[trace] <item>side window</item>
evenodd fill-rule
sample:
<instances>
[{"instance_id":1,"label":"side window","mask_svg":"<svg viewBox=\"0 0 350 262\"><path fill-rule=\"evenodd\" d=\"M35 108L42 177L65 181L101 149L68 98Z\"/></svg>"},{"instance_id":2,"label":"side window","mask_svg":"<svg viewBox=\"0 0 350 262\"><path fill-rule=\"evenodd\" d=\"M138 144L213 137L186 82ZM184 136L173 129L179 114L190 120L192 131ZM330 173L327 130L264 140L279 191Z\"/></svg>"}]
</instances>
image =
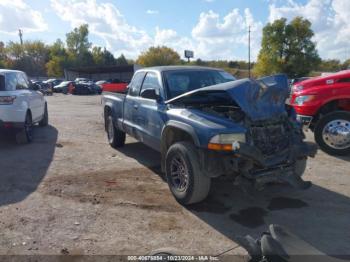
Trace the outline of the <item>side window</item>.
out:
<instances>
[{"instance_id":1,"label":"side window","mask_svg":"<svg viewBox=\"0 0 350 262\"><path fill-rule=\"evenodd\" d=\"M145 74L144 72L139 72L135 74L130 84L129 85L129 90L128 95L133 96L138 96L140 91L141 86L144 78Z\"/></svg>"},{"instance_id":2,"label":"side window","mask_svg":"<svg viewBox=\"0 0 350 262\"><path fill-rule=\"evenodd\" d=\"M17 73L17 85L16 89L20 89L19 90L23 89L27 89L29 88L29 84L24 74L22 73Z\"/></svg>"},{"instance_id":3,"label":"side window","mask_svg":"<svg viewBox=\"0 0 350 262\"><path fill-rule=\"evenodd\" d=\"M17 86L17 81L18 83L16 73L7 73L5 77L5 82L6 90L9 91L15 91Z\"/></svg>"},{"instance_id":4,"label":"side window","mask_svg":"<svg viewBox=\"0 0 350 262\"><path fill-rule=\"evenodd\" d=\"M159 94L160 87L159 80L156 73L150 72L146 74L146 76L142 86L141 91L147 89L152 89L156 90L156 93Z\"/></svg>"}]
</instances>

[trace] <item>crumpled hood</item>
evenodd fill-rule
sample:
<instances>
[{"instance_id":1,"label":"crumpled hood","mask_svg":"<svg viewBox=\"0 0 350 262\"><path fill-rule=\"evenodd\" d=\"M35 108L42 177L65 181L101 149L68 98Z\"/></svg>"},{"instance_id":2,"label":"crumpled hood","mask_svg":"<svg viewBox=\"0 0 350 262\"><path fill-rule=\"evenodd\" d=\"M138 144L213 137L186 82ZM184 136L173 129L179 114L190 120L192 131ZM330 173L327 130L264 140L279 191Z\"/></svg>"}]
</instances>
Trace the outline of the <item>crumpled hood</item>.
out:
<instances>
[{"instance_id":1,"label":"crumpled hood","mask_svg":"<svg viewBox=\"0 0 350 262\"><path fill-rule=\"evenodd\" d=\"M210 96L210 93L223 91L228 93L229 95L253 121L265 120L280 116L285 113L285 103L289 92L287 75L282 74L261 78L256 80L248 79L244 79L206 87L191 91L167 101L166 104L182 103L189 100L188 99L197 95L201 95L206 94Z\"/></svg>"}]
</instances>

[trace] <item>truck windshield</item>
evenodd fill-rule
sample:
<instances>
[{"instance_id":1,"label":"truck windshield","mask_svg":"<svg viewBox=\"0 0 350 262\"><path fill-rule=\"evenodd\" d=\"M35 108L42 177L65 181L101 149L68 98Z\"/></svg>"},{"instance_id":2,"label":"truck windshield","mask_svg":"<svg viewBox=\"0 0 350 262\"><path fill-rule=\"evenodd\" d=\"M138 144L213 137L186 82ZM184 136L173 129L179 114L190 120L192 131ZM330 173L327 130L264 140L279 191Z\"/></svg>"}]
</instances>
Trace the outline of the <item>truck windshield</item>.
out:
<instances>
[{"instance_id":1,"label":"truck windshield","mask_svg":"<svg viewBox=\"0 0 350 262\"><path fill-rule=\"evenodd\" d=\"M214 70L189 70L179 71L168 71L164 73L167 91L167 99L171 99L187 92L191 91L208 86L219 84L236 80L233 76L228 73L224 71Z\"/></svg>"}]
</instances>

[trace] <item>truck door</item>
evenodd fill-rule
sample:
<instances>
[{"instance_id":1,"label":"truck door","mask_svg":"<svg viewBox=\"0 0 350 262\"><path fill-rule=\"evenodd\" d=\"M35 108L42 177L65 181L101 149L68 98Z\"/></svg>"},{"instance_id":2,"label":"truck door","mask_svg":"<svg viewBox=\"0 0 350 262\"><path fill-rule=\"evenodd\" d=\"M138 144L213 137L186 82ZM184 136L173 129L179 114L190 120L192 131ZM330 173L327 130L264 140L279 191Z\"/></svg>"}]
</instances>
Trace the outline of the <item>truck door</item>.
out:
<instances>
[{"instance_id":1,"label":"truck door","mask_svg":"<svg viewBox=\"0 0 350 262\"><path fill-rule=\"evenodd\" d=\"M163 97L161 85L160 74L155 72L148 72L143 82L142 87L140 92L138 112L137 113L137 118L142 142L146 144L154 149L158 151L160 150L160 140L162 128L164 124L165 120L163 119L164 115L165 105L161 102L163 102L162 96Z\"/></svg>"},{"instance_id":2,"label":"truck door","mask_svg":"<svg viewBox=\"0 0 350 262\"><path fill-rule=\"evenodd\" d=\"M139 106L138 98L142 84L143 81L146 73L144 72L137 72L134 76L132 80L129 85L129 89L124 101L124 107L123 105L124 111L123 113L124 117L124 127L127 133L139 140L141 139L137 130L139 129L138 124L137 118L137 114Z\"/></svg>"}]
</instances>

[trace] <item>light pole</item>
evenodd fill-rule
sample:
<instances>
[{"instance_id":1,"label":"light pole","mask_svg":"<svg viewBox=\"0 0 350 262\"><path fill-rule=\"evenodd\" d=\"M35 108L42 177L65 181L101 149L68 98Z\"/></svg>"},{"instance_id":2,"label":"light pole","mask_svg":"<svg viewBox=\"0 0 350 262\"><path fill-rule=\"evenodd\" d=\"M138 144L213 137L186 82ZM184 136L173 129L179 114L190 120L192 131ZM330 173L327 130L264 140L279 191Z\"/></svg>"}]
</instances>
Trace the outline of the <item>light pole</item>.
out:
<instances>
[{"instance_id":1,"label":"light pole","mask_svg":"<svg viewBox=\"0 0 350 262\"><path fill-rule=\"evenodd\" d=\"M23 37L22 39L23 35L23 31L21 29L17 30L19 31L19 36L21 45L23 45Z\"/></svg>"},{"instance_id":2,"label":"light pole","mask_svg":"<svg viewBox=\"0 0 350 262\"><path fill-rule=\"evenodd\" d=\"M249 24L248 31L248 70L249 78L251 78L251 68L250 55L251 57L250 52L251 54L250 45L250 35L251 31L250 27L251 28Z\"/></svg>"}]
</instances>

